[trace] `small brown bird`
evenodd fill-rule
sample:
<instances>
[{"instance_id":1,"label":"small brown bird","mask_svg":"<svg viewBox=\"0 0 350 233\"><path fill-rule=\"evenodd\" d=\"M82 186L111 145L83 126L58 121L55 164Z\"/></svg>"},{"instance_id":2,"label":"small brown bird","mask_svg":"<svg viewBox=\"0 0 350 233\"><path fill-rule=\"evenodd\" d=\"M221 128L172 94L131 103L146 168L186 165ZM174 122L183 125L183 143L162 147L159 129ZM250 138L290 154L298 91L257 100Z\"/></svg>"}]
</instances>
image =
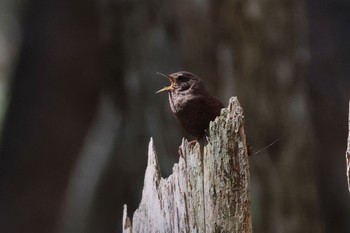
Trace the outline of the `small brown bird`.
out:
<instances>
[{"instance_id":1,"label":"small brown bird","mask_svg":"<svg viewBox=\"0 0 350 233\"><path fill-rule=\"evenodd\" d=\"M220 110L224 107L222 103L214 97L208 92L203 84L202 80L192 73L184 71L180 71L172 74L166 75L159 73L157 73L170 79L171 84L156 92L157 93L165 91L168 91L170 107L173 112L185 130L193 136L199 141L205 136L206 130L209 126L210 121L213 121L216 117L220 115Z\"/></svg>"}]
</instances>

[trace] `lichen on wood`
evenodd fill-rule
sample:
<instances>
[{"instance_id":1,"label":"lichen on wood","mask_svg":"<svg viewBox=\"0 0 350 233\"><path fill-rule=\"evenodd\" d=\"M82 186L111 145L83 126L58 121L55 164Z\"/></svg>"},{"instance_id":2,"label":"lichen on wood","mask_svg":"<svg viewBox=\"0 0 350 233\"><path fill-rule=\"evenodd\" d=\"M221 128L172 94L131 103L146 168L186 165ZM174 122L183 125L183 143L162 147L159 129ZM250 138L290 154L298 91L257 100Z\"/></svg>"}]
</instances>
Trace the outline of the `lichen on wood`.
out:
<instances>
[{"instance_id":1,"label":"lichen on wood","mask_svg":"<svg viewBox=\"0 0 350 233\"><path fill-rule=\"evenodd\" d=\"M206 142L196 143L193 147L184 138L181 145L182 154L179 158L179 162L174 165L172 174L166 179L162 178L152 137L149 144L148 161L145 177L141 203L133 215L132 224L127 215L126 205L124 207L123 232L157 232L161 233L172 232L252 232L251 223L249 189L249 167L245 135L243 125L243 111L236 97L231 97L228 108L222 109L221 115L211 122L208 131L208 137Z\"/></svg>"}]
</instances>

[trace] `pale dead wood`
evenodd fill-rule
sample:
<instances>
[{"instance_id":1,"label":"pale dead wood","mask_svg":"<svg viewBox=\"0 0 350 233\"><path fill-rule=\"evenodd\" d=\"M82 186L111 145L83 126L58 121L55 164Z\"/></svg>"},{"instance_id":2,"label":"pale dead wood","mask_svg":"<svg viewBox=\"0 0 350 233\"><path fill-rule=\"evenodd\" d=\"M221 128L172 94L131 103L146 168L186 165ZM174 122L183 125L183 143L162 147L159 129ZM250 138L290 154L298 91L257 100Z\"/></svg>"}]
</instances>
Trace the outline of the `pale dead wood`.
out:
<instances>
[{"instance_id":1,"label":"pale dead wood","mask_svg":"<svg viewBox=\"0 0 350 233\"><path fill-rule=\"evenodd\" d=\"M123 233L130 232L172 232L252 232L251 223L249 189L249 168L246 142L243 125L243 111L236 97L231 97L228 108L222 110L221 115L215 121L210 123L209 132L209 142L204 145L197 144L191 149L186 139L182 141L183 157L179 157L179 163L174 165L172 175L165 179L161 175L155 149L152 138L149 143L148 160L141 202L132 219L132 227L126 213L126 206L124 207L123 228Z\"/></svg>"},{"instance_id":2,"label":"pale dead wood","mask_svg":"<svg viewBox=\"0 0 350 233\"><path fill-rule=\"evenodd\" d=\"M346 160L347 174L348 188L350 193L350 100L349 102L349 109L348 126L349 129L348 133L347 148L346 155Z\"/></svg>"}]
</instances>

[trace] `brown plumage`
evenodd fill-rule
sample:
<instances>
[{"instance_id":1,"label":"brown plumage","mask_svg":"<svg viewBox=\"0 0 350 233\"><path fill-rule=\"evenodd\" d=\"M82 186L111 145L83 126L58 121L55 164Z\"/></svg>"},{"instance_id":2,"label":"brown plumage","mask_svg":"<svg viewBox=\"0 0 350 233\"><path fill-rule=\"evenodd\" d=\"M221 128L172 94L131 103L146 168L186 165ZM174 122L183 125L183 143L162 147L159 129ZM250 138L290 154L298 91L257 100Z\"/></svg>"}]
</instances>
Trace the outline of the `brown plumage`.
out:
<instances>
[{"instance_id":1,"label":"brown plumage","mask_svg":"<svg viewBox=\"0 0 350 233\"><path fill-rule=\"evenodd\" d=\"M171 109L185 130L192 135L198 140L201 140L205 135L205 131L209 126L210 121L213 121L216 117L220 115L220 110L224 107L223 104L209 93L204 86L202 80L192 73L184 71L180 71L169 75L162 75L166 77L171 81L171 85L160 90L156 93L167 91L169 96L169 101Z\"/></svg>"}]
</instances>

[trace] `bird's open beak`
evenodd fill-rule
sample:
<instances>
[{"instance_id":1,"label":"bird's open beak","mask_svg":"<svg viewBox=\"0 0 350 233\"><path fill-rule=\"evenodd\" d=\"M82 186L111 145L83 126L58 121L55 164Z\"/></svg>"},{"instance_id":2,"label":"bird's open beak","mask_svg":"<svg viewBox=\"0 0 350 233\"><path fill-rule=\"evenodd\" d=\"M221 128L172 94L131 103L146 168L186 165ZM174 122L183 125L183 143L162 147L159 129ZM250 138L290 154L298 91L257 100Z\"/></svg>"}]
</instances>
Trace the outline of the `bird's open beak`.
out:
<instances>
[{"instance_id":1,"label":"bird's open beak","mask_svg":"<svg viewBox=\"0 0 350 233\"><path fill-rule=\"evenodd\" d=\"M172 90L175 84L175 80L172 76L163 74L158 72L156 73L164 77L167 77L171 83L170 86L165 87L157 91L156 94L164 91L168 91Z\"/></svg>"}]
</instances>

